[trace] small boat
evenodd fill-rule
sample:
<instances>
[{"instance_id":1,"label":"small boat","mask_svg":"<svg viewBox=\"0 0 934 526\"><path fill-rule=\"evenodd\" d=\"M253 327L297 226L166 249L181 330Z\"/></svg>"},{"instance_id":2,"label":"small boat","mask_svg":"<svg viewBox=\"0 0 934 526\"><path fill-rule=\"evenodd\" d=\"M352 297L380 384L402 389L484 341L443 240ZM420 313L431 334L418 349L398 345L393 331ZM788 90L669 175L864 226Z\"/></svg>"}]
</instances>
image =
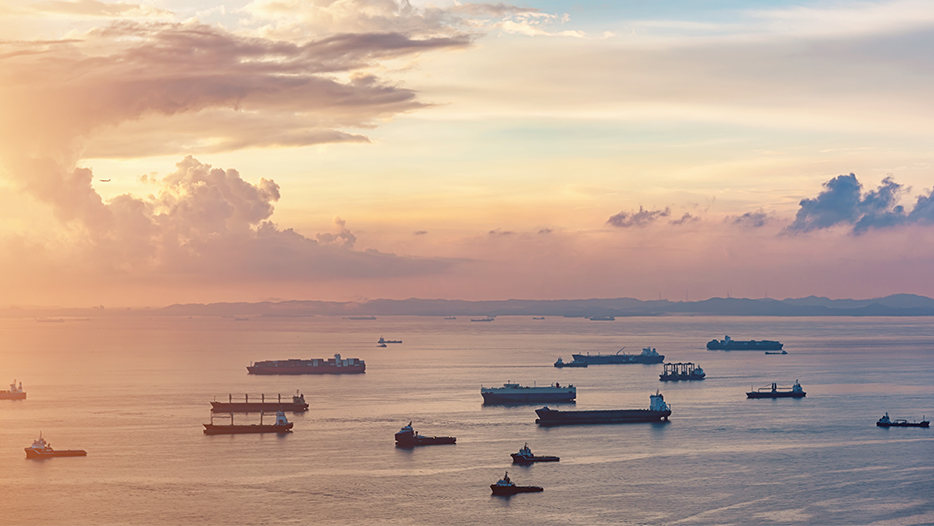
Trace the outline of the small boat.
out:
<instances>
[{"instance_id":1,"label":"small boat","mask_svg":"<svg viewBox=\"0 0 934 526\"><path fill-rule=\"evenodd\" d=\"M545 317L541 316L543 317L532 317L533 320L545 320Z\"/></svg>"},{"instance_id":2,"label":"small boat","mask_svg":"<svg viewBox=\"0 0 934 526\"><path fill-rule=\"evenodd\" d=\"M781 351L765 351L764 354L769 355L788 355L787 351L783 350Z\"/></svg>"},{"instance_id":3,"label":"small boat","mask_svg":"<svg viewBox=\"0 0 934 526\"><path fill-rule=\"evenodd\" d=\"M263 424L262 415L259 424L237 425L233 423L233 413L230 414L231 422L229 425L215 425L213 422L214 416L211 417L211 423L205 425L204 434L210 435L225 434L243 434L266 433L276 433L281 434L290 433L294 424L288 421L283 411L276 411L276 424Z\"/></svg>"},{"instance_id":4,"label":"small boat","mask_svg":"<svg viewBox=\"0 0 934 526\"><path fill-rule=\"evenodd\" d=\"M452 444L456 444L456 438L448 436L424 436L415 431L412 426L412 422L403 427L395 435L396 446L407 448L418 446L433 445Z\"/></svg>"},{"instance_id":5,"label":"small boat","mask_svg":"<svg viewBox=\"0 0 934 526\"><path fill-rule=\"evenodd\" d=\"M918 422L911 422L905 419L891 419L886 411L884 416L877 421L876 425L879 427L917 427L928 428L930 423L922 417L922 421Z\"/></svg>"},{"instance_id":6,"label":"small boat","mask_svg":"<svg viewBox=\"0 0 934 526\"><path fill-rule=\"evenodd\" d=\"M792 387L779 387L774 381L770 387L763 387L746 393L748 398L804 398L806 395L797 379Z\"/></svg>"},{"instance_id":7,"label":"small boat","mask_svg":"<svg viewBox=\"0 0 934 526\"><path fill-rule=\"evenodd\" d=\"M378 343L377 347L383 348L387 347L387 344L385 343Z\"/></svg>"},{"instance_id":8,"label":"small boat","mask_svg":"<svg viewBox=\"0 0 934 526\"><path fill-rule=\"evenodd\" d=\"M449 316L444 318L446 320L455 320L457 319L456 316Z\"/></svg>"},{"instance_id":9,"label":"small boat","mask_svg":"<svg viewBox=\"0 0 934 526\"><path fill-rule=\"evenodd\" d=\"M575 359L570 362L563 362L563 359L559 357L559 359L553 365L558 368L571 367L587 367L589 362L584 361L580 361Z\"/></svg>"},{"instance_id":10,"label":"small boat","mask_svg":"<svg viewBox=\"0 0 934 526\"><path fill-rule=\"evenodd\" d=\"M495 320L495 318L489 317L488 315L488 317L480 319L471 319L471 322L491 322Z\"/></svg>"},{"instance_id":11,"label":"small boat","mask_svg":"<svg viewBox=\"0 0 934 526\"><path fill-rule=\"evenodd\" d=\"M588 363L586 361L582 361L574 360L570 362L563 362L563 359L559 357L559 359L553 365L558 368L571 367L587 367Z\"/></svg>"},{"instance_id":12,"label":"small boat","mask_svg":"<svg viewBox=\"0 0 934 526\"><path fill-rule=\"evenodd\" d=\"M10 390L0 391L0 400L22 400L26 399L26 393L23 389L21 381L18 386L16 380L10 385Z\"/></svg>"},{"instance_id":13,"label":"small boat","mask_svg":"<svg viewBox=\"0 0 934 526\"><path fill-rule=\"evenodd\" d=\"M537 486L517 486L508 476L508 472L506 472L503 479L501 479L494 484L490 485L493 495L512 495L517 493L536 492L542 492L544 488Z\"/></svg>"},{"instance_id":14,"label":"small boat","mask_svg":"<svg viewBox=\"0 0 934 526\"><path fill-rule=\"evenodd\" d=\"M403 342L400 340L386 340L382 337L380 337L377 343L380 344L400 344Z\"/></svg>"},{"instance_id":15,"label":"small boat","mask_svg":"<svg viewBox=\"0 0 934 526\"><path fill-rule=\"evenodd\" d=\"M609 315L605 315L603 316L592 316L588 318L591 321L615 321L615 316Z\"/></svg>"},{"instance_id":16,"label":"small boat","mask_svg":"<svg viewBox=\"0 0 934 526\"><path fill-rule=\"evenodd\" d=\"M513 462L517 464L521 464L537 462L556 462L560 460L560 458L556 456L535 456L531 451L527 443L520 449L518 453L512 453Z\"/></svg>"},{"instance_id":17,"label":"small boat","mask_svg":"<svg viewBox=\"0 0 934 526\"><path fill-rule=\"evenodd\" d=\"M83 450L54 450L49 443L45 441L40 432L40 437L29 447L25 448L26 459L40 459L56 457L68 457L85 456L88 454Z\"/></svg>"}]
</instances>

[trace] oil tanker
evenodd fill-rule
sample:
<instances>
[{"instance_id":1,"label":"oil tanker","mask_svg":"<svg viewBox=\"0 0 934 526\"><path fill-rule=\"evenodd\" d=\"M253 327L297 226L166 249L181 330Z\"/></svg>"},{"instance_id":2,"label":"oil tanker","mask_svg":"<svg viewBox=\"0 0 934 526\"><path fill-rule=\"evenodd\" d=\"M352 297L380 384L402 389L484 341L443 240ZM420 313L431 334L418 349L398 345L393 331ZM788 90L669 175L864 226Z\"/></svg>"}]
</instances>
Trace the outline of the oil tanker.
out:
<instances>
[{"instance_id":1,"label":"oil tanker","mask_svg":"<svg viewBox=\"0 0 934 526\"><path fill-rule=\"evenodd\" d=\"M656 349L649 347L645 347L641 354L620 354L625 348L621 349L614 354L598 354L594 355L586 354L571 354L575 363L584 363L589 365L602 364L645 364L662 363L665 357L657 353Z\"/></svg>"},{"instance_id":2,"label":"oil tanker","mask_svg":"<svg viewBox=\"0 0 934 526\"><path fill-rule=\"evenodd\" d=\"M554 410L546 407L536 410L538 417L535 422L542 426L594 424L629 423L667 421L671 413L670 406L664 402L663 394L657 393L650 396L650 409L642 409L602 410L580 411L566 411Z\"/></svg>"}]
</instances>

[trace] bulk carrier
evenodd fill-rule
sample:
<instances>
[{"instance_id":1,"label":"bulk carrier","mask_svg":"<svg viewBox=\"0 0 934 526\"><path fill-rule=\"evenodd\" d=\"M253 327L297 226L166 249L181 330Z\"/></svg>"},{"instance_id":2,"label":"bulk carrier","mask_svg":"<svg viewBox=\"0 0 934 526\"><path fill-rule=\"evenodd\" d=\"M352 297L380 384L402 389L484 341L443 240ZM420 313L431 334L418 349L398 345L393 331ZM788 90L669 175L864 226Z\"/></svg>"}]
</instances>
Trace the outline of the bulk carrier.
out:
<instances>
[{"instance_id":1,"label":"bulk carrier","mask_svg":"<svg viewBox=\"0 0 934 526\"><path fill-rule=\"evenodd\" d=\"M535 422L540 425L545 426L587 424L598 424L652 422L667 421L671 413L671 409L664 401L663 395L658 392L650 397L650 409L642 409L603 410L581 411L565 411L553 410L547 407L536 410L538 417Z\"/></svg>"}]
</instances>

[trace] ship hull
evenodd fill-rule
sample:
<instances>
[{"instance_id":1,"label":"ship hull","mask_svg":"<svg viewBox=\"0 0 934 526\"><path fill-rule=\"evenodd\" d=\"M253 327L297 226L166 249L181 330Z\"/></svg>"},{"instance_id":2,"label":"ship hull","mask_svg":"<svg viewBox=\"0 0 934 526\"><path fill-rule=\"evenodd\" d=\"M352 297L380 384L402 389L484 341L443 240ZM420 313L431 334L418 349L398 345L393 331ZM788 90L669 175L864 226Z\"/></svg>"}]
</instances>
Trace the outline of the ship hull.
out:
<instances>
[{"instance_id":1,"label":"ship hull","mask_svg":"<svg viewBox=\"0 0 934 526\"><path fill-rule=\"evenodd\" d=\"M499 486L495 484L490 485L493 495L511 495L519 493L523 493L542 492L544 488L536 486Z\"/></svg>"},{"instance_id":2,"label":"ship hull","mask_svg":"<svg viewBox=\"0 0 934 526\"><path fill-rule=\"evenodd\" d=\"M783 344L777 341L770 341L766 340L758 341L753 340L747 341L740 341L732 340L725 344L717 340L713 340L707 343L707 350L745 350L760 351L771 350L775 351L782 350Z\"/></svg>"},{"instance_id":3,"label":"ship hull","mask_svg":"<svg viewBox=\"0 0 934 526\"><path fill-rule=\"evenodd\" d=\"M887 423L877 422L877 427L914 427L929 428L930 421L924 421L920 422L897 422Z\"/></svg>"},{"instance_id":4,"label":"ship hull","mask_svg":"<svg viewBox=\"0 0 934 526\"><path fill-rule=\"evenodd\" d=\"M757 399L770 398L768 399L779 398L802 398L806 396L806 392L747 392L747 398Z\"/></svg>"},{"instance_id":5,"label":"ship hull","mask_svg":"<svg viewBox=\"0 0 934 526\"><path fill-rule=\"evenodd\" d=\"M580 367L586 367L589 365L585 362L569 362L565 363L564 362L560 363L555 363L554 366L558 368L573 367L571 368Z\"/></svg>"},{"instance_id":6,"label":"ship hull","mask_svg":"<svg viewBox=\"0 0 934 526\"><path fill-rule=\"evenodd\" d=\"M659 422L667 419L671 414L671 410L657 411L641 409L633 410L607 410L585 411L561 411L544 408L535 411L539 417L535 423L544 426L567 425L600 424L634 423L647 422Z\"/></svg>"},{"instance_id":7,"label":"ship hull","mask_svg":"<svg viewBox=\"0 0 934 526\"><path fill-rule=\"evenodd\" d=\"M286 412L303 412L308 410L308 404L267 402L245 403L247 402L235 403L211 402L213 412L275 412L280 410Z\"/></svg>"},{"instance_id":8,"label":"ship hull","mask_svg":"<svg viewBox=\"0 0 934 526\"><path fill-rule=\"evenodd\" d=\"M560 460L560 458L556 456L536 456L528 457L515 453L511 454L514 464L529 464L537 462L556 462Z\"/></svg>"},{"instance_id":9,"label":"ship hull","mask_svg":"<svg viewBox=\"0 0 934 526\"><path fill-rule=\"evenodd\" d=\"M47 452L40 452L26 448L25 450L27 459L41 459L57 457L71 457L88 456L85 450L62 450Z\"/></svg>"},{"instance_id":10,"label":"ship hull","mask_svg":"<svg viewBox=\"0 0 934 526\"><path fill-rule=\"evenodd\" d=\"M662 363L664 360L664 355L651 356L633 355L590 355L574 354L572 356L575 362L584 363L589 365L608 364L649 364Z\"/></svg>"},{"instance_id":11,"label":"ship hull","mask_svg":"<svg viewBox=\"0 0 934 526\"><path fill-rule=\"evenodd\" d=\"M481 392L485 404L494 404L505 405L514 404L516 405L534 403L571 403L575 402L576 392L536 393L501 393Z\"/></svg>"},{"instance_id":12,"label":"ship hull","mask_svg":"<svg viewBox=\"0 0 934 526\"><path fill-rule=\"evenodd\" d=\"M454 437L419 436L412 438L408 438L396 437L396 446L404 448L408 448L420 446L455 444L457 439Z\"/></svg>"},{"instance_id":13,"label":"ship hull","mask_svg":"<svg viewBox=\"0 0 934 526\"><path fill-rule=\"evenodd\" d=\"M706 375L660 375L660 381L678 381L703 380Z\"/></svg>"},{"instance_id":14,"label":"ship hull","mask_svg":"<svg viewBox=\"0 0 934 526\"><path fill-rule=\"evenodd\" d=\"M261 375L304 375L327 374L361 374L365 372L365 365L361 363L360 365L344 366L302 366L280 367L247 366L247 368L250 374Z\"/></svg>"},{"instance_id":15,"label":"ship hull","mask_svg":"<svg viewBox=\"0 0 934 526\"><path fill-rule=\"evenodd\" d=\"M0 392L0 400L26 400L26 392L18 393L12 393L8 391Z\"/></svg>"},{"instance_id":16,"label":"ship hull","mask_svg":"<svg viewBox=\"0 0 934 526\"><path fill-rule=\"evenodd\" d=\"M291 422L285 425L225 425L203 424L205 428L204 433L208 435L231 434L275 433L282 434L290 432L294 424Z\"/></svg>"}]
</instances>

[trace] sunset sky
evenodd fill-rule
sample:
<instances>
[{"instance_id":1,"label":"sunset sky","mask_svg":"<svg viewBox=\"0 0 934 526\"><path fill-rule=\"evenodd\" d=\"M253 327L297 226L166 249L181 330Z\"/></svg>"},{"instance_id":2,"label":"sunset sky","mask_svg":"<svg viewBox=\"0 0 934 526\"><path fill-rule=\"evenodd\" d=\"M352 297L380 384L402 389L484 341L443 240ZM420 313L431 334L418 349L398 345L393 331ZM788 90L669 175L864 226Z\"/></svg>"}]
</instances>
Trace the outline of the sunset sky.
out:
<instances>
[{"instance_id":1,"label":"sunset sky","mask_svg":"<svg viewBox=\"0 0 934 526\"><path fill-rule=\"evenodd\" d=\"M282 299L360 300L369 298L534 299L609 297L704 299L715 296L868 298L903 292L934 296L934 0L804 2L539 0L514 4L459 1L305 0L103 2L96 0L0 0L0 305L121 306Z\"/></svg>"}]
</instances>

